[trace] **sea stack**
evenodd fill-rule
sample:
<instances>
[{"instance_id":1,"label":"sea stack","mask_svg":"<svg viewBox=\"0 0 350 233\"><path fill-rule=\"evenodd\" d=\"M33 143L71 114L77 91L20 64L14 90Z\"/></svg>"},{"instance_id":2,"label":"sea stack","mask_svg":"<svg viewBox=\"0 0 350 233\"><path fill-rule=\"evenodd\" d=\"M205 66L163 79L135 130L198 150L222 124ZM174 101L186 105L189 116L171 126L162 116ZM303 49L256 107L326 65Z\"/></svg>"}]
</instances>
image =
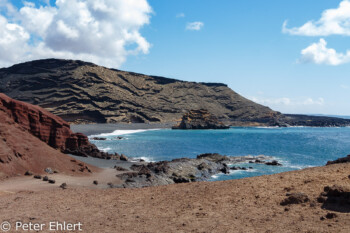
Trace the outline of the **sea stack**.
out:
<instances>
[{"instance_id":1,"label":"sea stack","mask_svg":"<svg viewBox=\"0 0 350 233\"><path fill-rule=\"evenodd\" d=\"M208 111L204 109L199 109L201 110L191 110L183 116L181 121L177 126L173 126L172 129L227 129L230 127L225 125L221 122L212 114Z\"/></svg>"}]
</instances>

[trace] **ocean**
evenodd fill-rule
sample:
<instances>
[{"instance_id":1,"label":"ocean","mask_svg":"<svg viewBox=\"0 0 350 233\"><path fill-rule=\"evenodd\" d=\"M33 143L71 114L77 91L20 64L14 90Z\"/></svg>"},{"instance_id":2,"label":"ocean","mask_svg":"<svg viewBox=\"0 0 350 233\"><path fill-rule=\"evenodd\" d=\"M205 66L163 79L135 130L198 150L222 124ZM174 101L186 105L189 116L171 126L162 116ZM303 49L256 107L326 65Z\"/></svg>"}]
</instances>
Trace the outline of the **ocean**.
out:
<instances>
[{"instance_id":1,"label":"ocean","mask_svg":"<svg viewBox=\"0 0 350 233\"><path fill-rule=\"evenodd\" d=\"M239 166L254 168L247 171L233 171L227 175L222 174L212 177L212 180L225 180L264 175L277 173L311 167L325 165L327 161L343 157L350 153L350 128L323 128L303 127L281 128L269 128L259 127L253 128L238 127L225 130L196 130L192 131L164 129L120 130L116 130L112 133L107 133L90 136L90 139L95 136L108 138L105 141L91 140L99 149L112 153L116 152L125 154L129 157L137 158L141 158L147 161L153 161L170 160L185 157L194 158L198 155L204 153L217 153L230 156L259 155L264 155L271 156L284 165L280 167L276 166L268 166L260 164L240 164ZM123 137L122 141L117 139L118 136Z\"/></svg>"}]
</instances>

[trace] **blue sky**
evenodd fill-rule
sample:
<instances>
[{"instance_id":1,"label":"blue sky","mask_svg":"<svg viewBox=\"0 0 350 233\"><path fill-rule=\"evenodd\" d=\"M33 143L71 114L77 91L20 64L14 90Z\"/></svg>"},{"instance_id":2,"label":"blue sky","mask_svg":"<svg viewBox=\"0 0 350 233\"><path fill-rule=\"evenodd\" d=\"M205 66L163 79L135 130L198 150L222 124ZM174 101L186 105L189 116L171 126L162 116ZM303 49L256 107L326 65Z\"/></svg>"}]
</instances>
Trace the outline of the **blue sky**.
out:
<instances>
[{"instance_id":1,"label":"blue sky","mask_svg":"<svg viewBox=\"0 0 350 233\"><path fill-rule=\"evenodd\" d=\"M313 0L303 1L299 0L287 1L273 0L263 1L259 0L243 1L222 0L218 1L208 0L135 0L136 4L147 2L151 10L145 6L141 8L136 27L134 21L127 21L124 25L128 30L140 33L131 40L124 38L127 43L123 49L113 51L127 55L110 59L118 62L114 65L101 58L100 50L92 51L91 57L83 54L78 56L81 51L75 50L63 53L61 47L51 46L52 53L48 54L35 50L33 58L40 56L51 56L81 58L87 57L96 63L125 70L198 82L222 82L228 84L230 88L248 98L285 113L293 113L350 115L350 53L349 32L345 30L337 30L328 27L335 20L344 20L338 24L350 21L347 10L337 18L322 17L322 13L329 9L340 9L341 0ZM23 7L23 1L8 1L19 9ZM53 42L48 39L62 34L54 34L43 39L49 47ZM36 3L35 9L40 5L47 6L43 1L31 1ZM9 22L21 24L18 20L11 21L10 16L6 16ZM194 22L198 22L192 30L187 27ZM51 7L55 9L55 1L51 1ZM127 5L128 9L134 9L135 5ZM284 30L283 25L287 19L287 24ZM347 9L347 5L343 5L341 9ZM312 24L303 27L308 21ZM335 11L337 15L344 11ZM32 39L32 31L28 30ZM77 25L70 25L73 29ZM106 50L106 57L110 56ZM115 38L119 35L116 31ZM59 6L63 9L63 3ZM148 19L142 17L147 15Z\"/></svg>"}]
</instances>

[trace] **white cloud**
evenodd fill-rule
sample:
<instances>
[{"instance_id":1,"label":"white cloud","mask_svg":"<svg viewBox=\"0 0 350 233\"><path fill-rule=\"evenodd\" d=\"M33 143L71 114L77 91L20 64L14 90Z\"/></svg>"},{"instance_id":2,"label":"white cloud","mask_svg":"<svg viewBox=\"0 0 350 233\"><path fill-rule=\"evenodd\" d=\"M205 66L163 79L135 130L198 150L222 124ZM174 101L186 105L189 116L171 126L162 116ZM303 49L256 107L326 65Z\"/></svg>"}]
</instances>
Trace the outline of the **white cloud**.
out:
<instances>
[{"instance_id":1,"label":"white cloud","mask_svg":"<svg viewBox=\"0 0 350 233\"><path fill-rule=\"evenodd\" d=\"M183 13L178 13L176 16L176 18L184 18L185 16L185 14Z\"/></svg>"},{"instance_id":2,"label":"white cloud","mask_svg":"<svg viewBox=\"0 0 350 233\"><path fill-rule=\"evenodd\" d=\"M287 21L284 22L282 31L293 35L312 36L320 36L339 35L343 35L350 36L350 0L343 0L337 9L329 9L324 11L320 19L316 21L309 21L300 27L287 28Z\"/></svg>"},{"instance_id":3,"label":"white cloud","mask_svg":"<svg viewBox=\"0 0 350 233\"><path fill-rule=\"evenodd\" d=\"M319 43L314 43L309 46L301 51L301 55L302 55L301 59L298 60L303 63L308 63L323 64L335 66L350 62L350 51L348 51L344 54L342 53L338 53L335 49L329 48L327 48L327 43L324 39L320 39Z\"/></svg>"},{"instance_id":4,"label":"white cloud","mask_svg":"<svg viewBox=\"0 0 350 233\"><path fill-rule=\"evenodd\" d=\"M0 7L6 8L6 17L0 14L0 66L6 66L11 64L34 59L53 57L71 59L80 59L93 62L102 65L110 67L118 67L126 60L127 56L141 53L148 54L151 44L141 35L140 30L143 26L149 24L152 10L147 0L56 0L56 6L50 6L48 1L42 1L46 2L45 6L37 6L28 0L22 8L18 10L5 0L0 0Z\"/></svg>"},{"instance_id":5,"label":"white cloud","mask_svg":"<svg viewBox=\"0 0 350 233\"><path fill-rule=\"evenodd\" d=\"M274 98L254 97L250 97L251 100L258 103L263 105L274 106L305 106L316 105L320 106L324 105L324 99L320 97L321 98L315 99L310 98L300 99L293 99L285 97L279 98Z\"/></svg>"},{"instance_id":6,"label":"white cloud","mask_svg":"<svg viewBox=\"0 0 350 233\"><path fill-rule=\"evenodd\" d=\"M197 31L201 30L204 25L204 23L202 22L196 21L198 22L195 22L187 23L186 28L186 30L190 30Z\"/></svg>"}]
</instances>

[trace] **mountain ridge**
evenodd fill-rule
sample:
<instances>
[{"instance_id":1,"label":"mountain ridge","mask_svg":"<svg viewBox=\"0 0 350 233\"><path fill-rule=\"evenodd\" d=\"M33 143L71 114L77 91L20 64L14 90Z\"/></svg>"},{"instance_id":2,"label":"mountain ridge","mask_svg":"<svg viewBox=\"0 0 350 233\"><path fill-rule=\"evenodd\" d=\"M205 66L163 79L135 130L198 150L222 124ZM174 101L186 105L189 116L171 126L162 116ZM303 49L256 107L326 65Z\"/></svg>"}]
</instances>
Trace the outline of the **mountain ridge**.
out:
<instances>
[{"instance_id":1,"label":"mountain ridge","mask_svg":"<svg viewBox=\"0 0 350 233\"><path fill-rule=\"evenodd\" d=\"M193 109L206 109L214 114L221 120L228 122L242 120L252 122L256 120L267 122L274 122L279 113L269 108L255 103L241 96L222 83L202 83L190 82L157 76L150 76L137 73L105 68L88 62L57 59L44 59L19 64L6 68L0 69L0 91L13 98L43 107L67 121L72 122L102 123L131 122L171 122L181 118L184 113Z\"/></svg>"},{"instance_id":2,"label":"mountain ridge","mask_svg":"<svg viewBox=\"0 0 350 233\"><path fill-rule=\"evenodd\" d=\"M27 62L0 69L0 91L12 98L42 107L69 122L80 123L166 123L179 121L186 112L193 110L204 109L208 111L225 124L233 126L298 126L302 125L313 126L343 126L350 125L350 120L327 117L282 114L267 107L256 103L240 95L231 89L226 84L217 83L192 82L152 75L147 75L99 66L92 63L76 60L53 59L52 58Z\"/></svg>"}]
</instances>

